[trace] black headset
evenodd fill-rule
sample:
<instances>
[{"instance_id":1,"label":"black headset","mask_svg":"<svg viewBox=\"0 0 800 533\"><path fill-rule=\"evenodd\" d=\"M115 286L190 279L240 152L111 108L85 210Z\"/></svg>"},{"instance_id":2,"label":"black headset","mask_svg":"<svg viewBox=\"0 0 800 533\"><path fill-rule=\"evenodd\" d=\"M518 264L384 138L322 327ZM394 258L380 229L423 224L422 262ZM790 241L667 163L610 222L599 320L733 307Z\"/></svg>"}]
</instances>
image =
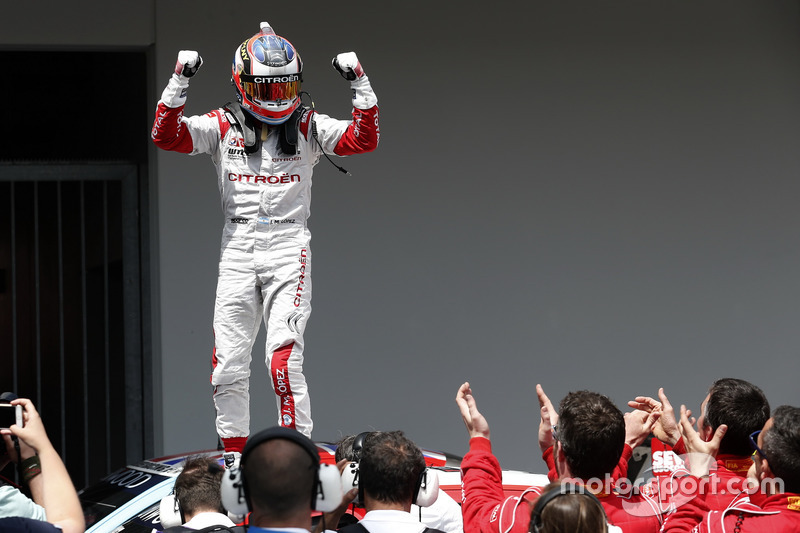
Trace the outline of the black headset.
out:
<instances>
[{"instance_id":1,"label":"black headset","mask_svg":"<svg viewBox=\"0 0 800 533\"><path fill-rule=\"evenodd\" d=\"M537 500L531 515L530 527L529 529L530 533L540 533L542 526L542 519L541 515L545 507L553 500L561 496L573 494L579 494L585 496L596 504L603 514L605 527L603 531L608 532L608 523L604 508L598 498L584 487L573 483L561 483L559 487L555 487L541 495Z\"/></svg>"},{"instance_id":2,"label":"black headset","mask_svg":"<svg viewBox=\"0 0 800 533\"><path fill-rule=\"evenodd\" d=\"M320 458L316 445L306 436L293 429L277 426L262 431L248 438L247 442L242 452L239 466L230 469L223 475L221 487L221 497L223 505L230 513L242 516L251 510L250 499L244 473L244 467L251 451L260 445L270 440L277 439L289 440L304 449L319 467L315 470L311 496L311 508L319 511L328 512L335 510L341 503L343 495L341 481L338 470L335 465L320 463Z\"/></svg>"},{"instance_id":3,"label":"black headset","mask_svg":"<svg viewBox=\"0 0 800 533\"><path fill-rule=\"evenodd\" d=\"M342 474L342 478L343 488L347 490L354 488L358 488L358 494L352 503L359 506L363 505L364 500L363 493L363 488L360 482L360 461L365 439L372 432L362 432L355 437L352 446L352 460L345 468Z\"/></svg>"},{"instance_id":4,"label":"black headset","mask_svg":"<svg viewBox=\"0 0 800 533\"><path fill-rule=\"evenodd\" d=\"M355 437L352 447L352 455L353 459L345 468L342 474L342 480L345 490L355 487L358 487L358 495L352 504L359 505L363 505L364 501L363 486L360 482L360 461L366 438L373 432L362 432ZM412 502L420 507L428 507L436 501L439 489L439 482L437 473L425 467L420 474L415 486Z\"/></svg>"}]
</instances>

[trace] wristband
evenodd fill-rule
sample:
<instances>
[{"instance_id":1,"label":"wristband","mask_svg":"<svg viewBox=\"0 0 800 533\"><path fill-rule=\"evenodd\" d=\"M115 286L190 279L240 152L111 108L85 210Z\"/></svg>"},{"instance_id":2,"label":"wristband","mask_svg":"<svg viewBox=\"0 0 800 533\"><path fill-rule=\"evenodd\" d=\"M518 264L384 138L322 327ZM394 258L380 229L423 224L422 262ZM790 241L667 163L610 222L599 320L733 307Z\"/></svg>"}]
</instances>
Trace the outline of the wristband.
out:
<instances>
[{"instance_id":1,"label":"wristband","mask_svg":"<svg viewBox=\"0 0 800 533\"><path fill-rule=\"evenodd\" d=\"M32 479L41 473L41 467L38 455L34 455L24 460L20 464L20 469L23 481L28 484Z\"/></svg>"}]
</instances>

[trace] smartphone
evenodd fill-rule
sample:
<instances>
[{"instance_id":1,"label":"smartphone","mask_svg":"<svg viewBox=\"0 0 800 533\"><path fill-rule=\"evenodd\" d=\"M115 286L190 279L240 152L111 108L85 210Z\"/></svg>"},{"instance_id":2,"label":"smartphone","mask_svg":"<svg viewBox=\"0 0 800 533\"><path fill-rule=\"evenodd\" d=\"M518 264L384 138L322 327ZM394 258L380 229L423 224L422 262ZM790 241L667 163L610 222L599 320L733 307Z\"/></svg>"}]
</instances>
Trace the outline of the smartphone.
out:
<instances>
[{"instance_id":1,"label":"smartphone","mask_svg":"<svg viewBox=\"0 0 800 533\"><path fill-rule=\"evenodd\" d=\"M8 429L10 426L15 424L21 427L23 426L22 407L21 405L12 405L6 402L0 402L0 429Z\"/></svg>"}]
</instances>

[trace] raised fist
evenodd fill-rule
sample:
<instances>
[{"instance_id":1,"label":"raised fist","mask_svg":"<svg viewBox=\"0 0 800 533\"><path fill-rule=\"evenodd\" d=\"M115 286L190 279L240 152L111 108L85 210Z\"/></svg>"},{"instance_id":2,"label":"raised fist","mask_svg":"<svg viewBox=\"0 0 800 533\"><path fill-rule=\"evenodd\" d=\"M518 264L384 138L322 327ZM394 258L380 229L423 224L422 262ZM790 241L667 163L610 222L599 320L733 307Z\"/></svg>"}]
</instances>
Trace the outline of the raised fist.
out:
<instances>
[{"instance_id":1,"label":"raised fist","mask_svg":"<svg viewBox=\"0 0 800 533\"><path fill-rule=\"evenodd\" d=\"M183 50L179 52L175 68L175 74L188 78L192 77L199 69L203 62L201 56L195 51Z\"/></svg>"},{"instance_id":2,"label":"raised fist","mask_svg":"<svg viewBox=\"0 0 800 533\"><path fill-rule=\"evenodd\" d=\"M332 60L332 65L343 77L349 81L354 81L364 76L364 72L356 55L354 52L340 53Z\"/></svg>"}]
</instances>

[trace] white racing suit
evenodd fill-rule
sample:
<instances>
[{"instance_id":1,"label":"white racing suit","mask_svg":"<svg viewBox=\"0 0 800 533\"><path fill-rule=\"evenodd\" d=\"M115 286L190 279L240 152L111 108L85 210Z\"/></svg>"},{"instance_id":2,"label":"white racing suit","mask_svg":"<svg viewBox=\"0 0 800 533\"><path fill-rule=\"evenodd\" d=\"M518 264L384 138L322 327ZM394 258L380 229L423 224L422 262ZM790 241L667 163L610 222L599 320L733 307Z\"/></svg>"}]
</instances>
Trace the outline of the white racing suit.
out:
<instances>
[{"instance_id":1,"label":"white racing suit","mask_svg":"<svg viewBox=\"0 0 800 533\"><path fill-rule=\"evenodd\" d=\"M312 429L310 402L303 370L303 335L311 310L311 235L306 223L310 214L312 171L323 152L343 156L375 150L379 139L377 100L366 76L353 82L353 120L338 120L308 109L300 120L296 154L285 154L280 150L276 131L273 127L257 153L246 154L242 132L231 115L221 108L202 116L182 117L187 83L174 74L159 103L151 138L160 148L194 155L202 153L209 154L216 168L225 222L222 238L214 319L215 347L212 362L211 382L214 387L217 431L223 442L238 441L249 435L249 383L251 352L262 318L266 328L266 363L277 398L279 425L296 429L310 437ZM318 141L314 140L314 122Z\"/></svg>"}]
</instances>

